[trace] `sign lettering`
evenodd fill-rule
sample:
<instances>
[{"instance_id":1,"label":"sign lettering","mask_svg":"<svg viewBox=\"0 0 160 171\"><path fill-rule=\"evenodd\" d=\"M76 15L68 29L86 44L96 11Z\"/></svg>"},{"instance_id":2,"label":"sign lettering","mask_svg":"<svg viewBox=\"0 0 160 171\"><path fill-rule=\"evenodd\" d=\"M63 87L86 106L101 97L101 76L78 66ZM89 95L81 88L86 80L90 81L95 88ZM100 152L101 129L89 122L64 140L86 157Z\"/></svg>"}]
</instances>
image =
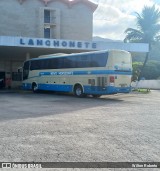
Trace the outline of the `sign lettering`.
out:
<instances>
[{"instance_id":1,"label":"sign lettering","mask_svg":"<svg viewBox=\"0 0 160 171\"><path fill-rule=\"evenodd\" d=\"M21 46L38 47L43 47L58 48L75 49L96 49L97 47L97 43L93 42L82 41L66 40L44 39L28 38L21 38L19 39L19 43Z\"/></svg>"}]
</instances>

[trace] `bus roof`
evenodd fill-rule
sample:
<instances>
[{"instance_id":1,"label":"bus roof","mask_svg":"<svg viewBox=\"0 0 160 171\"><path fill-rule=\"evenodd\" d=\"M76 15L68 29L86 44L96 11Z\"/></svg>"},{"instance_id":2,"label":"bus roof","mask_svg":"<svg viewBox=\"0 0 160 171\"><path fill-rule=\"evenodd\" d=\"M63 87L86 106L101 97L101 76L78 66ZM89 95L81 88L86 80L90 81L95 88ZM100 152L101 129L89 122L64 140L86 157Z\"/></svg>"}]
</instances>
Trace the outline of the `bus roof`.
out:
<instances>
[{"instance_id":1,"label":"bus roof","mask_svg":"<svg viewBox=\"0 0 160 171\"><path fill-rule=\"evenodd\" d=\"M127 51L115 49L110 49L112 50L108 50L94 51L89 52L75 53L68 54L64 53L58 53L54 54L42 55L37 58L33 58L29 60L38 60L43 59L56 58L59 57L57 58L61 57L70 56L78 55L76 56L80 55L84 54L82 55L87 54L95 54L104 53L117 51L122 52L127 52Z\"/></svg>"},{"instance_id":2,"label":"bus roof","mask_svg":"<svg viewBox=\"0 0 160 171\"><path fill-rule=\"evenodd\" d=\"M48 57L46 58L57 56L55 57L67 55L66 53L56 53L54 54L42 55L37 58L45 58Z\"/></svg>"}]
</instances>

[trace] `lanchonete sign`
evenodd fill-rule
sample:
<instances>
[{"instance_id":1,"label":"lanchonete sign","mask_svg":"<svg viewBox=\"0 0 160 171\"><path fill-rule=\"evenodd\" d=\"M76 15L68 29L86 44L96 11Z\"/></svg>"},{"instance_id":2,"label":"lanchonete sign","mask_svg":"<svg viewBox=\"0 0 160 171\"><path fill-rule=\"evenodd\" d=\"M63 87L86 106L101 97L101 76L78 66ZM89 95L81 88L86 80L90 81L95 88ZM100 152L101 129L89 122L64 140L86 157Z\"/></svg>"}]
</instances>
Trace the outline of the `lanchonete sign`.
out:
<instances>
[{"instance_id":1,"label":"lanchonete sign","mask_svg":"<svg viewBox=\"0 0 160 171\"><path fill-rule=\"evenodd\" d=\"M46 39L34 39L20 38L20 45L29 46L41 46L56 48L68 48L85 49L96 49L96 43L91 42L79 41L68 40L64 40L50 39L52 40Z\"/></svg>"},{"instance_id":2,"label":"lanchonete sign","mask_svg":"<svg viewBox=\"0 0 160 171\"><path fill-rule=\"evenodd\" d=\"M149 46L148 44L140 43L132 43L114 42L107 42L95 41L97 42L91 41L86 41L72 40L54 39L35 38L18 37L6 36L0 36L0 46L7 46L24 47L43 48L63 49L67 49L84 50L102 50L115 49L119 49L128 51L133 52L138 52L145 53L149 51Z\"/></svg>"},{"instance_id":3,"label":"lanchonete sign","mask_svg":"<svg viewBox=\"0 0 160 171\"><path fill-rule=\"evenodd\" d=\"M80 49L93 50L97 48L97 43L95 42L85 41L71 40L53 39L35 38L17 37L1 36L0 43L0 45L4 46L16 46L31 47L35 47L50 48L71 49Z\"/></svg>"}]
</instances>

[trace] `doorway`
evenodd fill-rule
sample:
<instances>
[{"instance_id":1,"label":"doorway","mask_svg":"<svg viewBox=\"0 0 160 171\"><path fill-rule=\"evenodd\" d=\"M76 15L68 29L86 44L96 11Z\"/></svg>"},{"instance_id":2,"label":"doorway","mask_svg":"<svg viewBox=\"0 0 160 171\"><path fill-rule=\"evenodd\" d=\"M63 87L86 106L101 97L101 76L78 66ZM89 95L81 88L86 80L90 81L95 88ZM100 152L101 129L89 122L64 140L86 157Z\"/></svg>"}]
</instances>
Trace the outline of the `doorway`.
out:
<instances>
[{"instance_id":1,"label":"doorway","mask_svg":"<svg viewBox=\"0 0 160 171\"><path fill-rule=\"evenodd\" d=\"M4 88L5 86L5 72L0 72L0 89Z\"/></svg>"}]
</instances>

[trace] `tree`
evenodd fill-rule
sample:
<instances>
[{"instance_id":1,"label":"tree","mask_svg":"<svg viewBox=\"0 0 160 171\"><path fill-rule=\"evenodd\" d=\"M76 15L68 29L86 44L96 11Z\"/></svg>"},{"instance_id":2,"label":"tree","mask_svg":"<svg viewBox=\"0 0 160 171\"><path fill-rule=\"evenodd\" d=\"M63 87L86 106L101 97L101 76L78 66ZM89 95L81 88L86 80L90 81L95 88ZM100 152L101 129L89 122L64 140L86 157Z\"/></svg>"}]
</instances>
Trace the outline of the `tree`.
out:
<instances>
[{"instance_id":1,"label":"tree","mask_svg":"<svg viewBox=\"0 0 160 171\"><path fill-rule=\"evenodd\" d=\"M150 7L148 6L144 6L144 8L142 10L141 14L137 13L135 14L137 15L136 18L137 29L131 28L126 29L125 32L126 36L124 40L124 42L144 43L148 43L149 45L149 51L146 56L141 71L139 78L141 77L143 72L149 57L150 52L152 48L152 46L156 41L160 41L160 10L158 10L154 5Z\"/></svg>"},{"instance_id":2,"label":"tree","mask_svg":"<svg viewBox=\"0 0 160 171\"><path fill-rule=\"evenodd\" d=\"M144 69L143 75L147 80L158 79L160 76L160 68L159 70L160 66L160 62L156 61L149 61L146 65L146 67ZM140 70L143 64L142 62L133 62L133 72L132 81L136 81Z\"/></svg>"}]
</instances>

